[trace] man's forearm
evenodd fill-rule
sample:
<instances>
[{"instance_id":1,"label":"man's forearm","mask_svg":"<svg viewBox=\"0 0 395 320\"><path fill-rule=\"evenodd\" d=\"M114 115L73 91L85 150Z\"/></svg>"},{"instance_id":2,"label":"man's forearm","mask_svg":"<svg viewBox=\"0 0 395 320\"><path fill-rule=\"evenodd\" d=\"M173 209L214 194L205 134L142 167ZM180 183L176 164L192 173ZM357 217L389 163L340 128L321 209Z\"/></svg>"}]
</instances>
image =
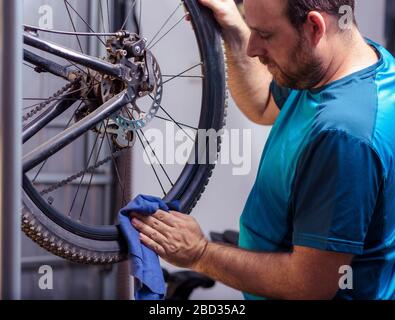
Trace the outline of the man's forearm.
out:
<instances>
[{"instance_id":1,"label":"man's forearm","mask_svg":"<svg viewBox=\"0 0 395 320\"><path fill-rule=\"evenodd\" d=\"M322 250L301 246L293 246L292 252L281 252L275 253L255 252L229 246L208 242L195 219L188 215L174 211L166 213L159 210L153 216L133 213L132 225L139 231L141 241L168 262L180 267L191 268L198 272L203 273L217 280L242 291L269 298L286 299L331 299L339 289L339 267L346 265L350 265L353 258L352 254Z\"/></svg>"},{"instance_id":2,"label":"man's forearm","mask_svg":"<svg viewBox=\"0 0 395 320\"><path fill-rule=\"evenodd\" d=\"M269 87L272 77L270 73L264 65L260 63L259 58L250 58L247 54L247 48L250 31L246 25L241 25L238 30L223 34L225 41L225 52L227 61L228 75L228 83L231 94L239 109L251 120L255 122L259 122L268 102L269 96Z\"/></svg>"},{"instance_id":3,"label":"man's forearm","mask_svg":"<svg viewBox=\"0 0 395 320\"><path fill-rule=\"evenodd\" d=\"M292 279L291 264L291 253L263 253L253 252L234 247L213 243L209 243L203 255L194 268L195 271L205 274L214 279L236 289L253 294L269 298L284 299L295 297L299 294L293 291L297 290L296 280Z\"/></svg>"}]
</instances>

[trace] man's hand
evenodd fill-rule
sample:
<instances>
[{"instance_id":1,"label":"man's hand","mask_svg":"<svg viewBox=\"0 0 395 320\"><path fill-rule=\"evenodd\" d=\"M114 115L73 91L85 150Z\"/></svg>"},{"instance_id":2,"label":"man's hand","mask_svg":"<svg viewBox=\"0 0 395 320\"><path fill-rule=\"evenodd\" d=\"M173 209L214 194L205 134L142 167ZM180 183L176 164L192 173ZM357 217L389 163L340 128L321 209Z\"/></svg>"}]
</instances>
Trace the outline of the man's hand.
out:
<instances>
[{"instance_id":1,"label":"man's hand","mask_svg":"<svg viewBox=\"0 0 395 320\"><path fill-rule=\"evenodd\" d=\"M273 125L280 111L270 93L269 87L273 77L265 66L260 62L258 58L252 58L247 55L247 50L251 32L240 13L234 0L198 0L202 5L206 6L212 10L215 18L221 27L222 36L224 40L228 77L227 82L233 99L238 107L244 114L249 119L255 123L263 125Z\"/></svg>"},{"instance_id":2,"label":"man's hand","mask_svg":"<svg viewBox=\"0 0 395 320\"><path fill-rule=\"evenodd\" d=\"M170 263L180 267L191 268L198 262L207 247L208 241L204 236L196 220L190 216L174 211L166 212L159 209L154 215L146 216L135 213L132 214L132 224L140 233L140 238L143 244L155 251L159 256Z\"/></svg>"},{"instance_id":3,"label":"man's hand","mask_svg":"<svg viewBox=\"0 0 395 320\"><path fill-rule=\"evenodd\" d=\"M224 32L228 31L233 32L240 29L241 27L245 25L244 21L240 13L234 0L198 0L202 5L206 6L212 10L217 21L222 28Z\"/></svg>"}]
</instances>

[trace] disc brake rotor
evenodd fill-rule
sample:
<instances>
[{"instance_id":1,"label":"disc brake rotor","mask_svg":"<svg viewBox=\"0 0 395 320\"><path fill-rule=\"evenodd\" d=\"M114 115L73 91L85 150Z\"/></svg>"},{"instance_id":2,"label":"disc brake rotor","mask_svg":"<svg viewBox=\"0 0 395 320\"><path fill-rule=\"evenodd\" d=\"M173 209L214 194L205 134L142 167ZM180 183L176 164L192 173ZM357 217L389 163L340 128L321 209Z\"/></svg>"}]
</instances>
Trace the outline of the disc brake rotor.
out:
<instances>
[{"instance_id":1,"label":"disc brake rotor","mask_svg":"<svg viewBox=\"0 0 395 320\"><path fill-rule=\"evenodd\" d=\"M106 134L111 134L113 138L113 143L119 148L124 148L133 146L136 136L135 132L145 127L156 115L161 105L163 84L161 71L158 62L149 50L145 50L146 39L140 39L134 34L122 39L116 38L108 39L107 46L108 54L106 60L112 63L121 63L130 68L130 74L134 81L139 82L139 90L135 100L125 106L119 111L106 120L105 127L101 124L96 125L95 130L104 136ZM92 79L87 78L94 90L91 94L99 98L101 103L105 103L127 87L127 83L108 75L93 75L93 81L100 84L92 84ZM145 112L140 109L137 104L137 100L147 96L152 99L149 109ZM96 106L90 106L87 110L96 108Z\"/></svg>"},{"instance_id":2,"label":"disc brake rotor","mask_svg":"<svg viewBox=\"0 0 395 320\"><path fill-rule=\"evenodd\" d=\"M144 128L156 115L160 107L162 98L163 86L162 81L162 77L159 65L154 57L148 51L146 56L150 55L150 59L148 59L147 64L151 64L146 69L151 70L154 81L154 88L152 92L146 91L140 91L138 95L140 98L148 95L152 98L152 103L147 113L141 111L136 102L132 103L132 110L137 112L138 116L131 119L120 112L117 114L112 116L112 119L125 130L131 130L135 131Z\"/></svg>"}]
</instances>

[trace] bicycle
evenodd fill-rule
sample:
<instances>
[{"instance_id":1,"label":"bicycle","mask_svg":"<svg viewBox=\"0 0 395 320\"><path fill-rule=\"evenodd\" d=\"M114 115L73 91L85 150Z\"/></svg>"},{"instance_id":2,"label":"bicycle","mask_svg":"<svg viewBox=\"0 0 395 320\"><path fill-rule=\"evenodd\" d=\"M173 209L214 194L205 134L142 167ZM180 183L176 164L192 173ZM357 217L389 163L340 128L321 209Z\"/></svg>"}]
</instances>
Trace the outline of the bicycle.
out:
<instances>
[{"instance_id":1,"label":"bicycle","mask_svg":"<svg viewBox=\"0 0 395 320\"><path fill-rule=\"evenodd\" d=\"M117 166L116 159L126 154L135 153L139 140L142 150L138 153L151 153L151 157L157 157L143 131L155 123L173 123L186 138L191 138L190 130L195 131L194 147L188 157L197 161L187 162L170 172L177 178L172 180L162 163L153 163L149 166L158 182L157 189L161 191L166 201L180 200L182 212L189 214L200 198L214 169L214 163L199 164L197 160L205 150L197 151L197 129L219 129L225 125L227 95L225 66L220 32L209 10L200 6L196 0L173 1L169 0L159 2L130 0L126 19L136 18L136 32L124 30L127 19L117 31L105 30L105 13L107 8L107 29L111 28L109 0L105 7L102 1L98 2L101 19L101 31L94 31L69 0L64 0L65 12L69 16L71 31L48 29L24 24L24 65L40 76L49 75L62 79L62 86L56 93L38 103L24 107L23 126L23 140L25 152L23 158L23 190L22 229L31 239L50 252L74 262L92 264L110 264L126 259L126 247L116 223L101 221L90 212L86 218L87 204L92 194L91 182L110 166L114 167L117 184L122 188L122 173ZM164 39L170 43L169 34L182 22L186 23L186 29L195 36L198 60L194 65L173 74L164 74L163 61L158 56L157 44ZM194 125L179 120L165 106L167 83L184 80L201 82L201 101L199 109L190 112L190 119L198 122ZM38 183L40 176L50 162L66 161L72 150L81 151L80 145L82 140L89 142L92 146L80 166L80 170L45 187ZM174 8L150 39L143 36L144 22L143 4L156 8L168 7L171 2ZM81 38L93 39L105 47L106 53L103 58L84 53ZM47 36L72 37L78 42L79 51L43 38ZM64 122L61 131L50 138L40 136L40 131L60 119ZM77 31L73 15L88 28L88 32ZM179 19L170 29L167 24L178 15ZM159 179L159 173L165 178L166 184ZM177 82L178 90L182 90L184 86ZM175 62L183 59L182 51ZM53 194L59 194L61 204ZM220 135L217 139L219 153ZM208 139L203 145L208 149ZM182 108L182 102L178 102L178 108ZM171 44L178 47L177 40ZM25 103L33 99L24 98ZM190 72L200 70L200 74ZM175 101L175 96L168 94Z\"/></svg>"}]
</instances>

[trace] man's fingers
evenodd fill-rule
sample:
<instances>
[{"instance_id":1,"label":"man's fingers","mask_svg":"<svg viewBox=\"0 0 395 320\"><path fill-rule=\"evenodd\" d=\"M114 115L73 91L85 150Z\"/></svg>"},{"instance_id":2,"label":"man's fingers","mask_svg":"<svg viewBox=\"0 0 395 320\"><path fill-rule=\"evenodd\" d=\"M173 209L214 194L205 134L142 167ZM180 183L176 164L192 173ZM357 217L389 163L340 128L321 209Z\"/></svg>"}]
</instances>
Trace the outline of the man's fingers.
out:
<instances>
[{"instance_id":1,"label":"man's fingers","mask_svg":"<svg viewBox=\"0 0 395 320\"><path fill-rule=\"evenodd\" d=\"M142 233L141 232L140 237L141 242L149 248L156 252L158 255L163 256L166 254L165 249L158 243L146 236L146 235Z\"/></svg>"},{"instance_id":2,"label":"man's fingers","mask_svg":"<svg viewBox=\"0 0 395 320\"><path fill-rule=\"evenodd\" d=\"M218 1L208 0L198 0L201 4L213 10L215 10L218 6Z\"/></svg>"},{"instance_id":3,"label":"man's fingers","mask_svg":"<svg viewBox=\"0 0 395 320\"><path fill-rule=\"evenodd\" d=\"M167 239L166 237L161 230L155 229L150 226L143 221L141 221L133 217L132 222L133 226L139 231L154 241L162 245L166 243Z\"/></svg>"},{"instance_id":4,"label":"man's fingers","mask_svg":"<svg viewBox=\"0 0 395 320\"><path fill-rule=\"evenodd\" d=\"M176 216L168 213L168 212L160 210L159 210L154 214L151 216L153 217L167 225L172 227L176 227L177 223L179 220L180 219ZM172 212L171 210L170 212Z\"/></svg>"},{"instance_id":5,"label":"man's fingers","mask_svg":"<svg viewBox=\"0 0 395 320\"><path fill-rule=\"evenodd\" d=\"M169 211L170 214L175 217L180 219L184 219L187 215L183 213L176 211Z\"/></svg>"},{"instance_id":6,"label":"man's fingers","mask_svg":"<svg viewBox=\"0 0 395 320\"><path fill-rule=\"evenodd\" d=\"M159 210L155 212L157 213L148 216L134 212L131 213L131 217L136 217L142 221L157 229L161 229L169 231L169 227L175 227L176 221L174 217L166 217L170 215L166 212L161 210Z\"/></svg>"}]
</instances>

